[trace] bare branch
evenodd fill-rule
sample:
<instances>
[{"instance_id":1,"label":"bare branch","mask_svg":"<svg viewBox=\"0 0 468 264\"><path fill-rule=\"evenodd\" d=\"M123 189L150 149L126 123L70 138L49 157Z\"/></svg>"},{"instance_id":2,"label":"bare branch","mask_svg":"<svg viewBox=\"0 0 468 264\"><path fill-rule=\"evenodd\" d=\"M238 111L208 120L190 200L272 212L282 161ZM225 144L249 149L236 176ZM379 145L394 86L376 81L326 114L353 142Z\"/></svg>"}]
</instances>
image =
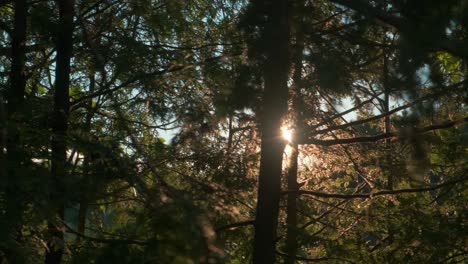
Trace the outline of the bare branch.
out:
<instances>
[{"instance_id":1,"label":"bare branch","mask_svg":"<svg viewBox=\"0 0 468 264\"><path fill-rule=\"evenodd\" d=\"M347 114L357 110L363 106L371 102L384 93L382 91L381 93L374 95L370 98L349 109L342 112L336 114L311 127L311 129L314 129L326 124L338 118L340 118Z\"/></svg>"},{"instance_id":2,"label":"bare branch","mask_svg":"<svg viewBox=\"0 0 468 264\"><path fill-rule=\"evenodd\" d=\"M328 146L346 144L365 143L369 143L374 142L385 139L396 137L404 138L405 136L404 134L397 132L389 132L371 136L366 136L349 138L339 139L326 140L314 139L307 139L299 142L299 144L310 144L324 146ZM456 125L468 122L468 117L452 121L448 121L438 124L424 127L419 129L415 129L414 134L420 134L440 129L444 129L452 127Z\"/></svg>"},{"instance_id":3,"label":"bare branch","mask_svg":"<svg viewBox=\"0 0 468 264\"><path fill-rule=\"evenodd\" d=\"M141 245L143 246L151 244L157 242L156 240L148 241L135 240L125 239L116 239L98 238L89 236L76 231L64 223L63 224L68 233L71 233L76 235L87 240L99 243L112 244L130 244Z\"/></svg>"},{"instance_id":4,"label":"bare branch","mask_svg":"<svg viewBox=\"0 0 468 264\"><path fill-rule=\"evenodd\" d=\"M367 199L379 196L389 195L393 195L407 193L414 193L430 191L436 190L441 188L463 182L468 178L464 177L458 180L448 181L441 184L428 187L417 188L413 188L394 190L386 190L368 193L343 194L337 193L328 193L324 192L303 190L295 191L288 191L282 192L283 195L296 192L299 195L308 195L316 197L330 198L347 199Z\"/></svg>"},{"instance_id":5,"label":"bare branch","mask_svg":"<svg viewBox=\"0 0 468 264\"><path fill-rule=\"evenodd\" d=\"M313 134L311 135L324 134L334 130L343 129L352 126L364 124L373 121L378 120L387 116L391 115L395 113L413 106L425 100L432 99L439 97L447 93L447 91L461 88L467 81L463 81L458 83L445 87L436 93L428 94L417 99L407 104L393 109L385 113L380 114L369 118L358 120L351 122L335 126L320 130L314 131L310 134Z\"/></svg>"},{"instance_id":6,"label":"bare branch","mask_svg":"<svg viewBox=\"0 0 468 264\"><path fill-rule=\"evenodd\" d=\"M218 232L226 230L240 227L253 225L255 224L255 220L249 220L245 221L239 222L229 224L222 226L216 228L215 231Z\"/></svg>"},{"instance_id":7,"label":"bare branch","mask_svg":"<svg viewBox=\"0 0 468 264\"><path fill-rule=\"evenodd\" d=\"M77 99L71 104L73 109L77 108L80 104L82 102L95 97L110 94L124 88L137 82L145 78L152 77L159 75L162 75L179 71L192 68L196 66L200 66L205 64L205 63L213 61L224 58L226 56L219 56L210 58L200 63L196 64L183 65L179 64L175 65L172 65L165 69L162 69L151 72L139 74L135 74L133 77L118 85L112 88L107 89L103 89L87 95L81 97L81 98ZM107 87L111 86L112 81L108 83Z\"/></svg>"}]
</instances>

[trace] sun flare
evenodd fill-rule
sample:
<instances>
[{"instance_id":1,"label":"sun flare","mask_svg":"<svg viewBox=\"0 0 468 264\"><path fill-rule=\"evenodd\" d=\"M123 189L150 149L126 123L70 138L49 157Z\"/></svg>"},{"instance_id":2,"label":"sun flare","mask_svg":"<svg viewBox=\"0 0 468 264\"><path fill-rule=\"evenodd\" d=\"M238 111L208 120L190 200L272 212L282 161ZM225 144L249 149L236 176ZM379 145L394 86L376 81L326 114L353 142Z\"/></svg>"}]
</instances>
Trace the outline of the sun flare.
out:
<instances>
[{"instance_id":1,"label":"sun flare","mask_svg":"<svg viewBox=\"0 0 468 264\"><path fill-rule=\"evenodd\" d=\"M293 141L292 140L292 131L289 129L285 127L283 127L281 128L282 132L282 135L285 140L289 142Z\"/></svg>"}]
</instances>

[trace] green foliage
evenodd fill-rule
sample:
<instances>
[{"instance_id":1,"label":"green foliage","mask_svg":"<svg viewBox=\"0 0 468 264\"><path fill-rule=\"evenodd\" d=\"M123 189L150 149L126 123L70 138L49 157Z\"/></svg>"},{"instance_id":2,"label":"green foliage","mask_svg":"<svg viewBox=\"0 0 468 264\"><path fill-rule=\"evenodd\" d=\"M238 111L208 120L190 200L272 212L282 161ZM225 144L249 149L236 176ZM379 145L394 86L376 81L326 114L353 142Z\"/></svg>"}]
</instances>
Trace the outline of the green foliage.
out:
<instances>
[{"instance_id":1,"label":"green foliage","mask_svg":"<svg viewBox=\"0 0 468 264\"><path fill-rule=\"evenodd\" d=\"M58 19L57 5L52 1L28 1L24 103L10 116L6 97L10 92L11 34L14 30L14 5L0 1L0 257L6 263L38 263L43 262L46 242L51 237L46 223L57 222L65 234L63 263L250 263L255 229L251 225L223 228L230 224L254 219L261 145L258 118L264 95L263 79L266 56L268 13L275 1L165 1L161 0L125 1L76 0L68 128L65 139L68 156L65 175L58 180L51 177L52 122ZM468 127L466 123L466 87L455 85L466 80L467 1L354 1L350 9L331 0L304 1L304 7L291 9L290 76L289 113L296 121L284 119L288 126L296 127L297 140L313 139L315 144L300 144L298 181L302 189L322 194L299 195L297 202L297 256L332 263L463 263L467 256L467 191L466 187ZM282 195L278 228L277 250L283 249L287 230L286 195ZM320 140L376 138L386 133L392 136L374 141L321 146ZM64 224L53 217L53 208L63 205L65 211ZM380 191L423 188L415 191L372 196ZM302 67L300 80L293 79L297 60ZM404 109L385 117L388 111L405 105ZM348 116L336 114L355 107ZM366 199L353 194L372 194Z\"/></svg>"}]
</instances>

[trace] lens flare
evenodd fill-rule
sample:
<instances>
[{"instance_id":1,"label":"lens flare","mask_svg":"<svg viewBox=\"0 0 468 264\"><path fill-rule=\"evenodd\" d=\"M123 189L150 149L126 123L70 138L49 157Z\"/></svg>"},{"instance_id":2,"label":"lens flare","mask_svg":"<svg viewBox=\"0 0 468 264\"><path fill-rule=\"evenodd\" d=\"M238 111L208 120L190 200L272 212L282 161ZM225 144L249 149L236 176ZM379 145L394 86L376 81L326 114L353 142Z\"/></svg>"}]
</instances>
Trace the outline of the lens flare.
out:
<instances>
[{"instance_id":1,"label":"lens flare","mask_svg":"<svg viewBox=\"0 0 468 264\"><path fill-rule=\"evenodd\" d=\"M282 132L282 135L285 140L289 142L293 141L292 140L292 131L285 127L283 127L281 128Z\"/></svg>"}]
</instances>

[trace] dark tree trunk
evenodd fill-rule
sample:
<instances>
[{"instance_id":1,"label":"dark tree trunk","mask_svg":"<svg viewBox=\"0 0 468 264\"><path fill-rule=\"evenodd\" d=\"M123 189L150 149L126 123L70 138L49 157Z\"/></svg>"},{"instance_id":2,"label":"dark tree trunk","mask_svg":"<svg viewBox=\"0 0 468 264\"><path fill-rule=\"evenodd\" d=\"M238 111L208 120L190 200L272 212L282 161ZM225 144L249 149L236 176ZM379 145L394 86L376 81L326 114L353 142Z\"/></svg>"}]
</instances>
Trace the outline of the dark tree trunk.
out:
<instances>
[{"instance_id":1,"label":"dark tree trunk","mask_svg":"<svg viewBox=\"0 0 468 264\"><path fill-rule=\"evenodd\" d=\"M298 231L297 226L297 194L298 193L294 192L299 190L297 179L298 165L298 145L294 143L291 147L291 151L289 159L289 166L288 170L287 181L288 191L294 191L289 193L287 199L287 211L286 209L287 216L286 223L287 223L285 251L286 257L284 263L287 264L291 264L295 263L295 258L298 246L297 235Z\"/></svg>"},{"instance_id":2,"label":"dark tree trunk","mask_svg":"<svg viewBox=\"0 0 468 264\"><path fill-rule=\"evenodd\" d=\"M89 185L90 169L90 165L92 161L91 155L89 152L85 154L86 156L83 163L83 174L81 195L79 207L78 218L78 224L77 229L78 233L83 234L85 233L86 225L86 217L88 209L88 194L86 193ZM83 135L90 138L91 123L94 115L95 111L93 107L93 101L91 97L87 102L88 106L88 111L86 115L85 121L85 125L83 131ZM89 86L89 92L90 94L94 93L95 89L96 80L94 71L89 76L90 85ZM80 242L81 238L80 236L77 236L77 242Z\"/></svg>"},{"instance_id":3,"label":"dark tree trunk","mask_svg":"<svg viewBox=\"0 0 468 264\"><path fill-rule=\"evenodd\" d=\"M264 74L264 90L262 110L260 118L262 135L260 169L258 187L257 209L256 215L253 260L253 264L263 264L274 263L275 257L275 244L278 219L281 184L282 160L285 143L281 136L281 125L287 111L288 88L287 84L289 67L288 48L289 36L288 13L288 1L284 0L277 1L264 1L264 5L267 9L267 21L264 34L266 46L266 60Z\"/></svg>"},{"instance_id":4,"label":"dark tree trunk","mask_svg":"<svg viewBox=\"0 0 468 264\"><path fill-rule=\"evenodd\" d=\"M85 195L82 195L81 199L80 200L78 216L78 223L77 230L79 234L85 234L86 226L86 218L88 207L88 202ZM77 236L77 242L80 242L81 240L81 236ZM87 177L87 175L84 176Z\"/></svg>"},{"instance_id":5,"label":"dark tree trunk","mask_svg":"<svg viewBox=\"0 0 468 264\"><path fill-rule=\"evenodd\" d=\"M60 224L64 217L64 204L65 188L64 179L66 176L66 163L67 159L66 152L66 140L68 124L69 106L70 61L71 61L72 50L73 16L74 0L58 0L57 2L59 9L59 26L57 39L56 76L56 81L54 97L54 104L52 126L52 154L51 171L53 183L53 187L51 193L51 199L54 209L53 215L57 218L52 217L48 224L50 238L48 242L48 250L46 251L45 264L56 264L61 262L64 248L63 233Z\"/></svg>"},{"instance_id":6,"label":"dark tree trunk","mask_svg":"<svg viewBox=\"0 0 468 264\"><path fill-rule=\"evenodd\" d=\"M388 62L388 54L384 51L383 58L383 77L384 99L384 113L387 114L390 110L390 95ZM391 144L388 138L385 142L385 173L387 173L387 189L392 190L394 185L394 181L393 174L392 165ZM388 236L388 242L393 244L394 236L394 232L391 220L388 216L387 220ZM384 119L384 133L388 133L391 132L391 122L390 115L386 115ZM389 200L387 204L388 208L388 213L391 214L391 209L393 206L393 202Z\"/></svg>"},{"instance_id":7,"label":"dark tree trunk","mask_svg":"<svg viewBox=\"0 0 468 264\"><path fill-rule=\"evenodd\" d=\"M388 55L384 52L383 65L383 76L384 98L384 113L387 114L390 110L390 104L389 100L390 96L388 74L389 74L388 69ZM392 191L393 188L393 177L392 173L390 169L391 168L391 164L390 143L388 139L385 142L386 153L385 157L386 159L385 163L387 167L387 188ZM388 133L391 132L391 124L390 115L386 115L384 119L384 133Z\"/></svg>"},{"instance_id":8,"label":"dark tree trunk","mask_svg":"<svg viewBox=\"0 0 468 264\"><path fill-rule=\"evenodd\" d=\"M297 238L298 234L297 219L297 201L298 195L294 191L299 191L299 186L297 180L299 147L294 138L290 145L292 150L289 159L289 164L287 178L287 189L294 192L289 193L287 199L287 207L286 212L287 216L286 223L287 224L285 248L286 257L284 263L287 264L291 264L295 263L295 257L297 252L298 244ZM293 83L290 95L291 96L292 106L291 122L294 124L295 134L302 134L301 127L298 123L302 120L300 108L300 87L302 80L302 71L303 65L302 63L304 47L304 39L302 15L304 7L304 0L298 0L294 5L294 13L292 16L293 27L295 31L295 38L294 55L292 60L294 64Z\"/></svg>"},{"instance_id":9,"label":"dark tree trunk","mask_svg":"<svg viewBox=\"0 0 468 264\"><path fill-rule=\"evenodd\" d=\"M15 8L14 21L14 28L12 36L12 60L10 78L11 85L7 92L8 108L8 117L10 117L16 113L21 107L24 100L26 79L25 72L25 56L26 34L26 29L27 7L26 0L16 0L14 3Z\"/></svg>"},{"instance_id":10,"label":"dark tree trunk","mask_svg":"<svg viewBox=\"0 0 468 264\"><path fill-rule=\"evenodd\" d=\"M27 7L26 0L18 0L14 2L14 29L12 33L12 61L10 75L10 85L6 93L7 102L6 113L6 127L3 141L6 143L6 169L1 168L6 174L6 188L5 192L6 204L6 215L4 219L6 223L2 223L3 234L7 234L7 242L13 241L18 234L17 230L21 224L21 220L23 207L23 196L19 178L23 175L18 172L22 165L22 147L18 126L22 119L21 112L24 100L26 79L25 72L26 19L27 13ZM3 145L1 150L3 153Z\"/></svg>"}]
</instances>

